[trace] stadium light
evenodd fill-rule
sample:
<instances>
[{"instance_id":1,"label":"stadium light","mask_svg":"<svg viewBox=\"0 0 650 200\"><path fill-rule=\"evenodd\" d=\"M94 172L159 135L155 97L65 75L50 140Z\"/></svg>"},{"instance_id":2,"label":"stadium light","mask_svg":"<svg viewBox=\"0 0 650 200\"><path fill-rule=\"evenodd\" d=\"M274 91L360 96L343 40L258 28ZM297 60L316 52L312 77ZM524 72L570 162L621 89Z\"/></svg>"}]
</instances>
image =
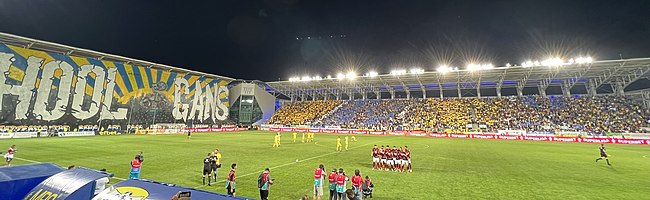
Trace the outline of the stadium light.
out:
<instances>
[{"instance_id":1,"label":"stadium light","mask_svg":"<svg viewBox=\"0 0 650 200\"><path fill-rule=\"evenodd\" d=\"M342 73L338 73L337 75L337 79L341 79L339 80L345 79L346 75Z\"/></svg>"},{"instance_id":2,"label":"stadium light","mask_svg":"<svg viewBox=\"0 0 650 200\"><path fill-rule=\"evenodd\" d=\"M575 61L577 64L581 64L592 63L593 61L592 57L579 57L575 59Z\"/></svg>"},{"instance_id":3,"label":"stadium light","mask_svg":"<svg viewBox=\"0 0 650 200\"><path fill-rule=\"evenodd\" d=\"M446 73L450 71L449 67L445 66L441 66L436 69L438 71L436 72L442 73Z\"/></svg>"},{"instance_id":4,"label":"stadium light","mask_svg":"<svg viewBox=\"0 0 650 200\"><path fill-rule=\"evenodd\" d=\"M395 76L399 75L403 75L406 74L406 70L401 69L399 70L393 70L391 71L391 75Z\"/></svg>"},{"instance_id":5,"label":"stadium light","mask_svg":"<svg viewBox=\"0 0 650 200\"><path fill-rule=\"evenodd\" d=\"M509 62L508 64L507 62L506 67L511 67L512 66Z\"/></svg>"},{"instance_id":6,"label":"stadium light","mask_svg":"<svg viewBox=\"0 0 650 200\"><path fill-rule=\"evenodd\" d=\"M564 61L562 59L555 57L557 58L551 58L541 61L541 65L546 66L560 66L564 65Z\"/></svg>"},{"instance_id":7,"label":"stadium light","mask_svg":"<svg viewBox=\"0 0 650 200\"><path fill-rule=\"evenodd\" d=\"M371 71L367 73L367 76L370 77L374 77L378 76L378 73L375 71Z\"/></svg>"},{"instance_id":8,"label":"stadium light","mask_svg":"<svg viewBox=\"0 0 650 200\"><path fill-rule=\"evenodd\" d=\"M357 76L355 72L352 71L348 72L346 75L345 73L345 78L349 79L350 80L354 80L356 77Z\"/></svg>"},{"instance_id":9,"label":"stadium light","mask_svg":"<svg viewBox=\"0 0 650 200\"><path fill-rule=\"evenodd\" d=\"M332 76L331 75L327 75L327 79L332 79Z\"/></svg>"},{"instance_id":10,"label":"stadium light","mask_svg":"<svg viewBox=\"0 0 650 200\"><path fill-rule=\"evenodd\" d=\"M301 79L301 81L307 82L312 80L312 78L308 76L303 76Z\"/></svg>"},{"instance_id":11,"label":"stadium light","mask_svg":"<svg viewBox=\"0 0 650 200\"><path fill-rule=\"evenodd\" d=\"M471 71L484 70L493 69L494 67L494 65L492 64L470 64L467 66L467 70Z\"/></svg>"},{"instance_id":12,"label":"stadium light","mask_svg":"<svg viewBox=\"0 0 650 200\"><path fill-rule=\"evenodd\" d=\"M412 74L423 74L424 72L424 70L420 68L413 68L412 70L411 68L409 72Z\"/></svg>"}]
</instances>

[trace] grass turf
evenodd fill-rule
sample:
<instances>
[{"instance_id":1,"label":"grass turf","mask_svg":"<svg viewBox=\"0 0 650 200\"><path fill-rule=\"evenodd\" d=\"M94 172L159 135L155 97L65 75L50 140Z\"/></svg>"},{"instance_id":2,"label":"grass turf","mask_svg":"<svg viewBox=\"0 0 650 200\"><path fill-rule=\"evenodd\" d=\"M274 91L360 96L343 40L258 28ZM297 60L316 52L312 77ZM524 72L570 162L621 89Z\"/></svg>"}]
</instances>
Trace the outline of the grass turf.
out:
<instances>
[{"instance_id":1,"label":"grass turf","mask_svg":"<svg viewBox=\"0 0 650 200\"><path fill-rule=\"evenodd\" d=\"M306 194L312 197L313 171L320 163L324 164L328 172L334 167L345 169L348 175L353 174L354 169L360 169L363 176L370 176L375 185L374 199L625 199L650 199L650 147L635 145L607 145L613 167L607 166L603 161L596 163L595 159L598 155L598 144L496 140L432 138L357 135L358 142L350 142L350 150L339 153L334 152L336 135L316 134L315 143L301 143L299 134L297 143L291 142L291 133L283 133L281 148L272 148L273 133L258 131L223 133L196 133L188 140L185 135L134 135L0 140L0 147L3 151L12 144L17 144L18 150L13 165L30 163L24 159L42 162L51 162L64 166L74 165L98 169L104 168L121 178L129 177L130 161L137 152L143 151L145 155L142 171L142 178L171 183L225 194L224 181L232 162L238 163L237 195L252 198L259 198L259 192L256 186L258 174L268 166L275 181L269 196L274 199L297 199ZM402 173L371 170L370 148L374 145L409 146L412 151L413 173ZM219 171L218 183L211 186L201 186L202 158L214 148L219 148L223 155L223 166ZM120 181L113 179L111 183Z\"/></svg>"}]
</instances>

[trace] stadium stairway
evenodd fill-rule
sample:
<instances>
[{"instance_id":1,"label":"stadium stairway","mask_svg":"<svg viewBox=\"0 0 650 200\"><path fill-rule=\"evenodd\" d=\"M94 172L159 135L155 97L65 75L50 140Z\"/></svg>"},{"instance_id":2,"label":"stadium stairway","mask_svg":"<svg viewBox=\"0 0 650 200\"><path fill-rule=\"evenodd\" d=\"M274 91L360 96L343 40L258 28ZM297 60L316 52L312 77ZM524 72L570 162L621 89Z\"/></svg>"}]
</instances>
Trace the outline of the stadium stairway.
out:
<instances>
[{"instance_id":1,"label":"stadium stairway","mask_svg":"<svg viewBox=\"0 0 650 200\"><path fill-rule=\"evenodd\" d=\"M322 122L322 120L326 118L330 115L338 110L345 105L348 101L342 101L344 102L340 104L333 109L329 111L318 119L318 122Z\"/></svg>"}]
</instances>

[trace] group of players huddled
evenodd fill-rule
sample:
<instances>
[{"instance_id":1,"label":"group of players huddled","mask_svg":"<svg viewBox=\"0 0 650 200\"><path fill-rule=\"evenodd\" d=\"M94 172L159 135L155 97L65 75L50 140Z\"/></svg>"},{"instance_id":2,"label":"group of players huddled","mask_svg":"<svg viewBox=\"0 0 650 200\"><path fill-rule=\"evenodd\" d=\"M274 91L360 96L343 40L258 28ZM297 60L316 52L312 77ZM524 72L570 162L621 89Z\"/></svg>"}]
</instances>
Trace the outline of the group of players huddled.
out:
<instances>
[{"instance_id":1,"label":"group of players huddled","mask_svg":"<svg viewBox=\"0 0 650 200\"><path fill-rule=\"evenodd\" d=\"M373 170L397 171L398 172L412 172L411 157L411 153L407 146L397 148L396 146L391 147L387 145L386 147L382 146L378 148L376 144L372 149Z\"/></svg>"}]
</instances>

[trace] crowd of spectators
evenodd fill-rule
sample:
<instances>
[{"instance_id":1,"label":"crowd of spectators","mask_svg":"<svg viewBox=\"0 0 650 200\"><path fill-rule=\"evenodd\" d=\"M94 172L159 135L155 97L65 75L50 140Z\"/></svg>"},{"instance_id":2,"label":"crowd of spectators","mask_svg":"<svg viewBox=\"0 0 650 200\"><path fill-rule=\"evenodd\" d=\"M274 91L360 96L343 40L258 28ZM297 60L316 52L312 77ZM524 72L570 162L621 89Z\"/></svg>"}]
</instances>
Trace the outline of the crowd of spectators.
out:
<instances>
[{"instance_id":1,"label":"crowd of spectators","mask_svg":"<svg viewBox=\"0 0 650 200\"><path fill-rule=\"evenodd\" d=\"M295 102L284 105L279 109L275 113L269 120L268 122L272 124L297 125L310 124L318 120L323 116L338 106L342 103L342 101L330 100L317 100L319 101Z\"/></svg>"},{"instance_id":2,"label":"crowd of spectators","mask_svg":"<svg viewBox=\"0 0 650 200\"><path fill-rule=\"evenodd\" d=\"M400 115L407 114L408 107L418 104L416 101L403 99L385 100L379 100L373 99L371 100L353 100L346 103L326 118L315 124L322 126L340 126L344 128L380 129L393 129L396 123L396 118Z\"/></svg>"},{"instance_id":3,"label":"crowd of spectators","mask_svg":"<svg viewBox=\"0 0 650 200\"><path fill-rule=\"evenodd\" d=\"M440 131L450 130L459 131L473 131L520 130L553 134L558 131L573 132L584 132L596 134L603 134L607 132L641 132L642 127L647 127L650 123L650 111L642 107L640 103L624 97L610 96L581 96L559 97L528 96L524 97L478 98L415 99L369 100L355 100L347 101L325 118L319 121L319 117L340 105L341 101L321 101L292 103L282 107L271 119L271 124L283 124L287 125L304 124L309 124L317 126L338 126L345 128L388 130L417 130Z\"/></svg>"}]
</instances>

